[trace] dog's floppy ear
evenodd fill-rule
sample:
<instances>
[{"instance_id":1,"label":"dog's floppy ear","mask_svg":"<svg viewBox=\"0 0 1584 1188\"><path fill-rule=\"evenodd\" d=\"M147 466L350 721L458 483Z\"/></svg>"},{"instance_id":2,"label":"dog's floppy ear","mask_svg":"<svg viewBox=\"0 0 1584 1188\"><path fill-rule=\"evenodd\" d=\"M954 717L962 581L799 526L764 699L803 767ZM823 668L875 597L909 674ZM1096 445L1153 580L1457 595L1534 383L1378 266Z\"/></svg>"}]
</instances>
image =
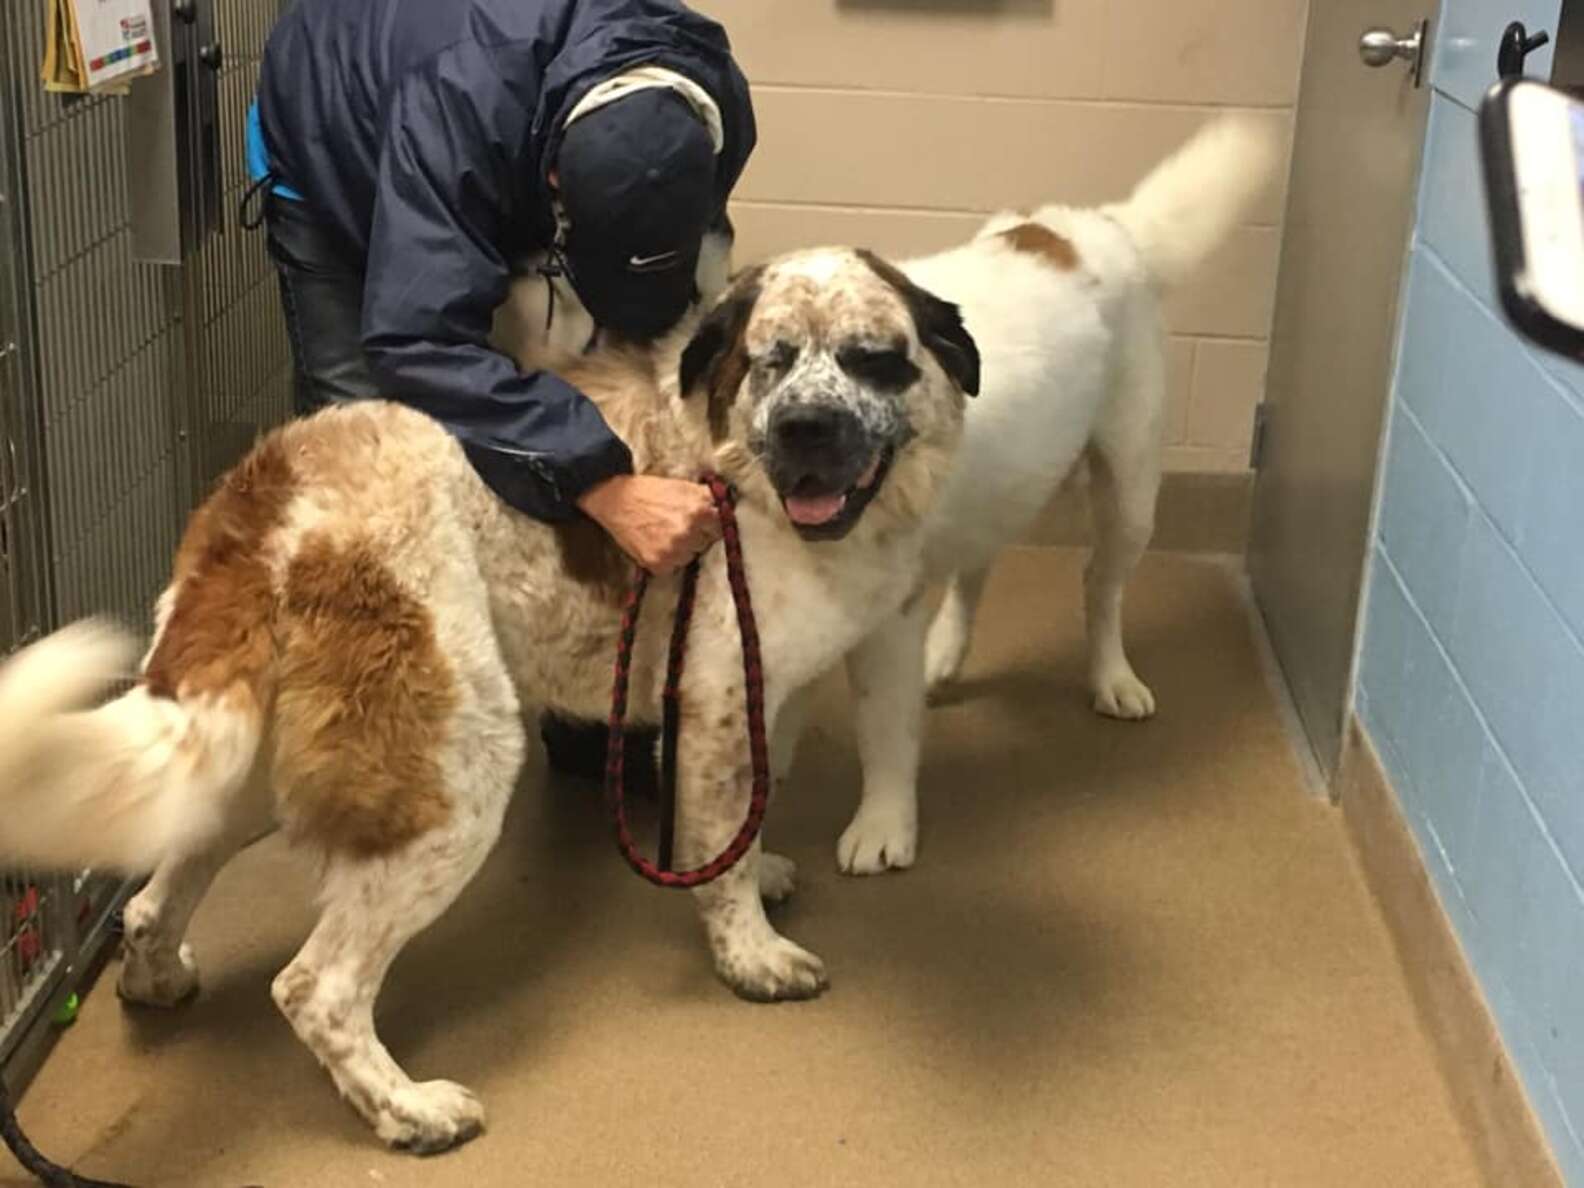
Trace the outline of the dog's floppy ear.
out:
<instances>
[{"instance_id":1,"label":"dog's floppy ear","mask_svg":"<svg viewBox=\"0 0 1584 1188\"><path fill-rule=\"evenodd\" d=\"M691 396L702 386L708 393L711 430L718 439L724 435L727 412L749 368L743 336L760 293L763 265L742 272L702 321L681 355L679 385L683 397Z\"/></svg>"},{"instance_id":2,"label":"dog's floppy ear","mask_svg":"<svg viewBox=\"0 0 1584 1188\"><path fill-rule=\"evenodd\" d=\"M942 368L966 395L976 396L980 389L980 357L977 345L965 327L958 305L942 299L915 284L897 268L871 251L859 250L858 255L874 272L900 295L912 315L920 341L934 356Z\"/></svg>"}]
</instances>

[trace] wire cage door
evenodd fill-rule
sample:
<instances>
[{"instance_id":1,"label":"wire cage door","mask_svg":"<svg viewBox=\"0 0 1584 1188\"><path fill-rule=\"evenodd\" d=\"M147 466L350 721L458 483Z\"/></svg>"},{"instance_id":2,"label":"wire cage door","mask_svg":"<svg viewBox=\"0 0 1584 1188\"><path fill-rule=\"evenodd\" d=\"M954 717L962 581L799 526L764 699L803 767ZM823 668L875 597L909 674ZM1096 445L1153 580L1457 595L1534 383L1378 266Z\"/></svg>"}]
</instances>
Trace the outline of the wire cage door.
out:
<instances>
[{"instance_id":1,"label":"wire cage door","mask_svg":"<svg viewBox=\"0 0 1584 1188\"><path fill-rule=\"evenodd\" d=\"M235 208L245 184L242 128L264 43L279 7L268 0L194 0L189 5L155 4L173 51L160 77L135 83L133 97L47 95L37 81L44 34L41 3L10 4L0 22L0 657L54 627L90 614L110 615L145 633L187 514L211 482L263 432L290 415L290 359L262 237L238 227ZM49 1019L103 957L132 884L90 872L55 874L0 869L0 1072L14 1089L26 1082L48 1044ZM201 204L200 233L183 237L174 259L151 263L134 220L159 172L138 150L148 131L144 81L204 99L173 122L183 168L202 171L181 181L179 202ZM179 38L188 38L191 73L177 78Z\"/></svg>"}]
</instances>

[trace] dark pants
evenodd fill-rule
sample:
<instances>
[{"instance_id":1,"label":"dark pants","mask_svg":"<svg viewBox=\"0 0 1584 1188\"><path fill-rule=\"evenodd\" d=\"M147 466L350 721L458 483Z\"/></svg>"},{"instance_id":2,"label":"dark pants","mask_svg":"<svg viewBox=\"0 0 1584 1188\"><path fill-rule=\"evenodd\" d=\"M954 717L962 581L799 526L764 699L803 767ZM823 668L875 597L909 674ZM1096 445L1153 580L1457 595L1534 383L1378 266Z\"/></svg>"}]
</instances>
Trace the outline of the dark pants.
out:
<instances>
[{"instance_id":1,"label":"dark pants","mask_svg":"<svg viewBox=\"0 0 1584 1188\"><path fill-rule=\"evenodd\" d=\"M361 347L361 314L363 295L363 262L356 251L315 220L304 203L271 196L266 201L267 246L278 273L282 308L294 361L294 404L297 415L306 416L334 403L374 397L380 394ZM571 720L547 713L539 721L551 767L565 773L599 779L604 773L608 732L604 723ZM629 731L626 747L627 790L644 794L654 788L654 730Z\"/></svg>"},{"instance_id":2,"label":"dark pants","mask_svg":"<svg viewBox=\"0 0 1584 1188\"><path fill-rule=\"evenodd\" d=\"M363 295L363 262L356 250L317 222L301 202L271 196L266 201L267 248L277 270L284 318L293 355L295 412L304 417L333 403L374 397L380 394L361 347L361 311Z\"/></svg>"}]
</instances>

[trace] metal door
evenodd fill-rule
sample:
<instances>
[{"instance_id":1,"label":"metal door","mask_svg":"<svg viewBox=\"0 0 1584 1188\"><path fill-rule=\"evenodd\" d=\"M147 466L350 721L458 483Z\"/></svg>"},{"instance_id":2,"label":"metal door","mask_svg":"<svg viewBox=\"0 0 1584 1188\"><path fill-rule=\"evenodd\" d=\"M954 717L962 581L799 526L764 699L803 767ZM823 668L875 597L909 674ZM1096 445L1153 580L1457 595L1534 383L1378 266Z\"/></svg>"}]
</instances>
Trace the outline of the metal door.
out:
<instances>
[{"instance_id":1,"label":"metal door","mask_svg":"<svg viewBox=\"0 0 1584 1188\"><path fill-rule=\"evenodd\" d=\"M1334 0L1311 4L1296 127L1293 174L1286 216L1249 561L1255 594L1317 760L1328 777L1336 768L1346 710L1377 457L1392 368L1398 292L1407 252L1430 95L1421 73L1434 50L1435 0Z\"/></svg>"}]
</instances>

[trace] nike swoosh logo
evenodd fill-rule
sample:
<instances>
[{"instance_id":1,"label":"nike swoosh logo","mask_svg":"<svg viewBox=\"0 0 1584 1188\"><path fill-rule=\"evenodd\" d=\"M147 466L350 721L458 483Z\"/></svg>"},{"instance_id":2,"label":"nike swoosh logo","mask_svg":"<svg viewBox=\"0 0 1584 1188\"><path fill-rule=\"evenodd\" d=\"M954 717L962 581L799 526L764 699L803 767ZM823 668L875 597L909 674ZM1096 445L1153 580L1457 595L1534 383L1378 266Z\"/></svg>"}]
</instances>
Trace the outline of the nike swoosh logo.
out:
<instances>
[{"instance_id":1,"label":"nike swoosh logo","mask_svg":"<svg viewBox=\"0 0 1584 1188\"><path fill-rule=\"evenodd\" d=\"M675 262L680 254L673 250L646 257L632 256L629 260L629 268L637 271L650 270L665 267Z\"/></svg>"}]
</instances>

